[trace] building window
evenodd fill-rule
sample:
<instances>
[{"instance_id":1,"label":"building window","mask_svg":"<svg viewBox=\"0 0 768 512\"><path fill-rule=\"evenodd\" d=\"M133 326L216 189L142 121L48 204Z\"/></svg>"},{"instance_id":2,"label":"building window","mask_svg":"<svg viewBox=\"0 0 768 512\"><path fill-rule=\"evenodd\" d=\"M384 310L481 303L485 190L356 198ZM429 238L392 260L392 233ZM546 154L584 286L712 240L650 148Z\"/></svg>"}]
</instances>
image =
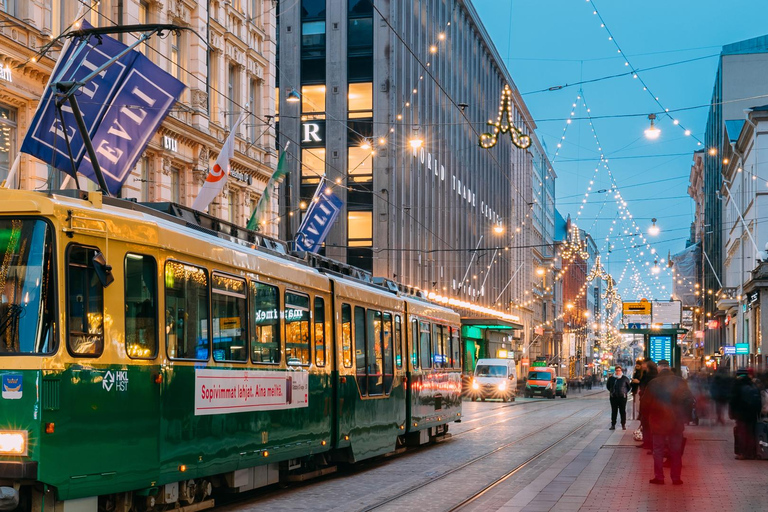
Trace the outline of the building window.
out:
<instances>
[{"instance_id":1,"label":"building window","mask_svg":"<svg viewBox=\"0 0 768 512\"><path fill-rule=\"evenodd\" d=\"M308 149L302 149L301 179L303 184L315 184L319 183L321 178L325 173L325 162L326 150L323 148L310 148Z\"/></svg>"},{"instance_id":2,"label":"building window","mask_svg":"<svg viewBox=\"0 0 768 512\"><path fill-rule=\"evenodd\" d=\"M180 33L176 31L172 31L170 37L170 74L176 78L181 79L180 65L181 37Z\"/></svg>"},{"instance_id":3,"label":"building window","mask_svg":"<svg viewBox=\"0 0 768 512\"><path fill-rule=\"evenodd\" d=\"M326 95L326 85L306 85L301 87L302 105L302 119L325 119Z\"/></svg>"},{"instance_id":4,"label":"building window","mask_svg":"<svg viewBox=\"0 0 768 512\"><path fill-rule=\"evenodd\" d=\"M173 167L175 168L171 168L171 201L174 203L180 204L181 194L181 182L180 169Z\"/></svg>"},{"instance_id":5,"label":"building window","mask_svg":"<svg viewBox=\"0 0 768 512\"><path fill-rule=\"evenodd\" d=\"M234 191L230 191L228 203L228 218L229 222L235 224L236 222L237 210L236 212L237 193Z\"/></svg>"},{"instance_id":6,"label":"building window","mask_svg":"<svg viewBox=\"0 0 768 512\"><path fill-rule=\"evenodd\" d=\"M250 80L249 95L249 106L250 110L254 115L254 117L258 119L261 115L261 109L260 102L256 103L259 98L258 89L258 85L255 79ZM258 127L256 122L249 122L249 138L251 143L255 143L258 134L257 131Z\"/></svg>"},{"instance_id":7,"label":"building window","mask_svg":"<svg viewBox=\"0 0 768 512\"><path fill-rule=\"evenodd\" d=\"M348 245L351 247L368 247L372 246L372 211L350 211L348 214Z\"/></svg>"},{"instance_id":8,"label":"building window","mask_svg":"<svg viewBox=\"0 0 768 512\"><path fill-rule=\"evenodd\" d=\"M365 81L371 81L373 77L373 29L372 18L373 8L370 0L348 0L347 54L348 78L349 83Z\"/></svg>"},{"instance_id":9,"label":"building window","mask_svg":"<svg viewBox=\"0 0 768 512\"><path fill-rule=\"evenodd\" d=\"M237 88L238 76L237 70L234 64L229 64L228 81L228 87L227 91L228 97L228 110L225 115L226 120L225 125L232 129L238 116L236 112L237 108L237 102L238 92Z\"/></svg>"},{"instance_id":10,"label":"building window","mask_svg":"<svg viewBox=\"0 0 768 512\"><path fill-rule=\"evenodd\" d=\"M373 167L373 158L371 154L371 150L360 147L348 147L348 174L351 176L353 181L372 181Z\"/></svg>"},{"instance_id":11,"label":"building window","mask_svg":"<svg viewBox=\"0 0 768 512\"><path fill-rule=\"evenodd\" d=\"M210 119L215 122L219 118L217 117L218 103L218 96L220 93L216 90L218 86L218 78L219 74L218 69L218 64L215 50L212 49L208 51L208 80L207 84L208 94L208 104Z\"/></svg>"},{"instance_id":12,"label":"building window","mask_svg":"<svg viewBox=\"0 0 768 512\"><path fill-rule=\"evenodd\" d=\"M371 82L364 82L362 83L350 83L348 91L348 106L349 118L369 118L373 117L373 95Z\"/></svg>"},{"instance_id":13,"label":"building window","mask_svg":"<svg viewBox=\"0 0 768 512\"><path fill-rule=\"evenodd\" d=\"M325 0L302 0L301 5L302 32L301 65L301 83L304 84L325 82L326 32L326 7Z\"/></svg>"},{"instance_id":14,"label":"building window","mask_svg":"<svg viewBox=\"0 0 768 512\"><path fill-rule=\"evenodd\" d=\"M145 156L140 158L137 164L139 171L141 191L140 201L146 202L150 202L150 182L149 161L148 157Z\"/></svg>"},{"instance_id":15,"label":"building window","mask_svg":"<svg viewBox=\"0 0 768 512\"><path fill-rule=\"evenodd\" d=\"M5 180L8 176L13 161L15 157L16 143L17 126L16 122L17 116L16 110L0 104L0 181Z\"/></svg>"}]
</instances>

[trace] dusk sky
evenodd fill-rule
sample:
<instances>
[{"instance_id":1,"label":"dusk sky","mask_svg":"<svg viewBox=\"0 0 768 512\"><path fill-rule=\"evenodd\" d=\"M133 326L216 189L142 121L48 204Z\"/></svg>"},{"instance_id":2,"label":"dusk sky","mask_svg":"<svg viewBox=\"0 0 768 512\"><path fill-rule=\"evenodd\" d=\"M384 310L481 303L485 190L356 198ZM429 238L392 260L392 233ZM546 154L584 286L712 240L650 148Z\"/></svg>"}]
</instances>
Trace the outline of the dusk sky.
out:
<instances>
[{"instance_id":1,"label":"dusk sky","mask_svg":"<svg viewBox=\"0 0 768 512\"><path fill-rule=\"evenodd\" d=\"M575 218L601 156L588 120L578 118L597 117L592 125L629 211L645 233L655 216L662 233L657 237L649 237L661 258L684 249L695 209L686 192L693 154L703 136L721 46L768 33L768 2L760 0L655 0L633 1L601 0L472 0L537 124L539 138L544 142L557 174L557 208L563 215ZM601 165L578 225L591 232L603 254L607 254L606 235L614 246L608 269L617 280L631 257L638 266L655 261L648 251L631 248L630 237L620 238L625 229L631 234L631 226L618 218L614 195L596 192L610 187L609 175ZM643 87L641 79L680 125L660 114L656 125L663 131L657 141L646 140L643 131L650 126L646 115L663 110ZM640 72L637 80L630 75L544 92L535 92L542 89L629 72L627 62ZM663 272L658 287L650 286L654 298L669 298L671 280ZM631 263L619 290L626 301L635 298L630 281ZM587 113L578 97L581 89L591 112ZM576 102L575 121L565 125ZM768 104L768 96L755 100L755 106ZM606 24L603 29L595 8ZM614 43L618 44L626 57L619 53ZM567 125L566 140L560 140ZM558 141L563 143L556 158ZM689 137L681 126L692 131Z\"/></svg>"}]
</instances>

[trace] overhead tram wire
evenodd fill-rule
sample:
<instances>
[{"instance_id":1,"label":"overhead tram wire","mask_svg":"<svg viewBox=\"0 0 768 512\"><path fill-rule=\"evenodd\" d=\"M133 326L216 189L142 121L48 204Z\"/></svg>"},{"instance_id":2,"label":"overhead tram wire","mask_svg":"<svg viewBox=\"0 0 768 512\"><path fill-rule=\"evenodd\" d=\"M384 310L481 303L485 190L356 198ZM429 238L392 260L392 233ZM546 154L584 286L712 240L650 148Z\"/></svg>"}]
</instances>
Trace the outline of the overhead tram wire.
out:
<instances>
[{"instance_id":1,"label":"overhead tram wire","mask_svg":"<svg viewBox=\"0 0 768 512\"><path fill-rule=\"evenodd\" d=\"M536 94L546 92L552 92L561 90L572 87L624 77L632 75L637 72L642 72L680 65L711 58L721 55L717 53L665 64L650 67L633 71L594 78L550 87L521 93L522 96Z\"/></svg>"}]
</instances>

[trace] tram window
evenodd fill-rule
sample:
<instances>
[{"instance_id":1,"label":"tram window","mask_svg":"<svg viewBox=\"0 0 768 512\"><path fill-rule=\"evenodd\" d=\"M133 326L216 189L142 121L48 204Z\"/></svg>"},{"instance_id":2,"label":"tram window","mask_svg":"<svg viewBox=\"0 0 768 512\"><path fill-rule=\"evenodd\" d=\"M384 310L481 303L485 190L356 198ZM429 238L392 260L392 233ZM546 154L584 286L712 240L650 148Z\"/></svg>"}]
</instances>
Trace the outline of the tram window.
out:
<instances>
[{"instance_id":1,"label":"tram window","mask_svg":"<svg viewBox=\"0 0 768 512\"><path fill-rule=\"evenodd\" d=\"M126 352L129 357L135 359L152 359L156 357L158 352L157 327L157 269L155 259L150 256L128 253L125 258L124 263L125 293L125 332Z\"/></svg>"},{"instance_id":2,"label":"tram window","mask_svg":"<svg viewBox=\"0 0 768 512\"><path fill-rule=\"evenodd\" d=\"M326 349L325 344L325 316L324 299L320 297L315 297L314 302L314 328L315 350L315 362L316 366L325 366L325 353Z\"/></svg>"},{"instance_id":3,"label":"tram window","mask_svg":"<svg viewBox=\"0 0 768 512\"><path fill-rule=\"evenodd\" d=\"M342 355L344 367L349 368L352 366L352 312L350 304L342 304L341 312L342 314Z\"/></svg>"},{"instance_id":4,"label":"tram window","mask_svg":"<svg viewBox=\"0 0 768 512\"><path fill-rule=\"evenodd\" d=\"M0 220L0 254L4 255L2 269L0 275L0 354L48 354L56 351L57 346L53 331L56 308L56 294L57 284L54 280L54 271L52 230L47 222L41 220L21 219L7 217Z\"/></svg>"},{"instance_id":5,"label":"tram window","mask_svg":"<svg viewBox=\"0 0 768 512\"><path fill-rule=\"evenodd\" d=\"M309 296L291 292L285 292L285 299L286 350L286 360L289 365L306 365L310 364L310 333L309 329L310 313L310 301Z\"/></svg>"},{"instance_id":6,"label":"tram window","mask_svg":"<svg viewBox=\"0 0 768 512\"><path fill-rule=\"evenodd\" d=\"M208 330L209 309L208 302L208 275L205 269L178 262L168 261L165 267L165 292L166 314L165 325L167 350L170 358L180 359L208 360L210 352Z\"/></svg>"},{"instance_id":7,"label":"tram window","mask_svg":"<svg viewBox=\"0 0 768 512\"><path fill-rule=\"evenodd\" d=\"M356 305L354 312L355 313L354 320L354 338L355 348L356 370L357 380L360 391L363 396L367 396L367 388L365 342L366 329L365 328L365 309Z\"/></svg>"},{"instance_id":8,"label":"tram window","mask_svg":"<svg viewBox=\"0 0 768 512\"><path fill-rule=\"evenodd\" d=\"M398 315L395 316L394 339L394 349L396 368L401 369L402 367L402 346L401 317Z\"/></svg>"},{"instance_id":9,"label":"tram window","mask_svg":"<svg viewBox=\"0 0 768 512\"><path fill-rule=\"evenodd\" d=\"M251 285L251 360L255 363L279 363L281 359L280 344L279 291L277 287L257 282L252 280Z\"/></svg>"},{"instance_id":10,"label":"tram window","mask_svg":"<svg viewBox=\"0 0 768 512\"><path fill-rule=\"evenodd\" d=\"M444 347L445 336L444 331L444 327L433 323L432 341L433 355L432 359L434 367L439 368L444 368L446 359Z\"/></svg>"},{"instance_id":11,"label":"tram window","mask_svg":"<svg viewBox=\"0 0 768 512\"><path fill-rule=\"evenodd\" d=\"M68 327L69 331L68 342L69 351L75 356L94 357L100 356L103 351L103 287L97 276L93 263L93 257L99 252L93 248L71 245L68 252Z\"/></svg>"},{"instance_id":12,"label":"tram window","mask_svg":"<svg viewBox=\"0 0 768 512\"><path fill-rule=\"evenodd\" d=\"M392 324L392 315L389 313L384 313L383 316L382 330L383 358L383 375L384 391L387 395L391 392L394 371L393 362L392 337L393 339Z\"/></svg>"},{"instance_id":13,"label":"tram window","mask_svg":"<svg viewBox=\"0 0 768 512\"><path fill-rule=\"evenodd\" d=\"M421 368L423 369L432 368L431 348L430 324L427 322L420 322L420 354Z\"/></svg>"},{"instance_id":14,"label":"tram window","mask_svg":"<svg viewBox=\"0 0 768 512\"><path fill-rule=\"evenodd\" d=\"M383 361L382 338L382 313L379 311L368 309L367 316L366 361L367 359L368 391L368 395L379 395L383 394Z\"/></svg>"},{"instance_id":15,"label":"tram window","mask_svg":"<svg viewBox=\"0 0 768 512\"><path fill-rule=\"evenodd\" d=\"M461 369L461 342L459 334L459 329L455 328L451 328L451 357L452 367L457 369Z\"/></svg>"},{"instance_id":16,"label":"tram window","mask_svg":"<svg viewBox=\"0 0 768 512\"><path fill-rule=\"evenodd\" d=\"M247 307L246 284L244 280L220 274L214 273L211 278L212 286L212 326L213 360L218 361L225 361L246 362L248 358L248 341L246 325L247 321Z\"/></svg>"},{"instance_id":17,"label":"tram window","mask_svg":"<svg viewBox=\"0 0 768 512\"><path fill-rule=\"evenodd\" d=\"M411 324L412 340L410 348L410 356L412 369L419 369L419 359L418 355L419 341L419 325L418 321L414 319Z\"/></svg>"}]
</instances>

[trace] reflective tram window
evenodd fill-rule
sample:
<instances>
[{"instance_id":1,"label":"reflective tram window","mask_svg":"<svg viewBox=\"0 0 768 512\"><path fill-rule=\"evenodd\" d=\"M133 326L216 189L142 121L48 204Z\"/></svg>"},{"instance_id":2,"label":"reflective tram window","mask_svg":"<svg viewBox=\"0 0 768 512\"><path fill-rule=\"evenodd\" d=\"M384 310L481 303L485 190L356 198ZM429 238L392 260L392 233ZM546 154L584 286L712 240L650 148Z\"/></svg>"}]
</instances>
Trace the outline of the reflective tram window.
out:
<instances>
[{"instance_id":1,"label":"reflective tram window","mask_svg":"<svg viewBox=\"0 0 768 512\"><path fill-rule=\"evenodd\" d=\"M93 248L71 245L68 252L68 274L67 278L68 296L68 349L74 356L99 357L103 351L103 287L96 274L93 262L94 257L98 251Z\"/></svg>"},{"instance_id":2,"label":"reflective tram window","mask_svg":"<svg viewBox=\"0 0 768 512\"><path fill-rule=\"evenodd\" d=\"M350 304L342 304L341 312L342 320L342 351L343 365L348 368L352 367L352 312Z\"/></svg>"},{"instance_id":3,"label":"reflective tram window","mask_svg":"<svg viewBox=\"0 0 768 512\"><path fill-rule=\"evenodd\" d=\"M125 294L125 333L126 353L130 358L139 359L151 359L156 357L158 349L157 330L157 296L156 261L150 256L128 253L125 258L124 264Z\"/></svg>"},{"instance_id":4,"label":"reflective tram window","mask_svg":"<svg viewBox=\"0 0 768 512\"><path fill-rule=\"evenodd\" d=\"M354 312L354 331L355 359L357 380L360 391L363 396L367 396L366 356L365 358L365 337L366 333L365 324L365 309L356 305Z\"/></svg>"},{"instance_id":5,"label":"reflective tram window","mask_svg":"<svg viewBox=\"0 0 768 512\"><path fill-rule=\"evenodd\" d=\"M419 341L420 337L419 334L419 322L414 319L411 323L411 329L412 337L410 349L410 356L412 369L419 369L419 359L418 355Z\"/></svg>"},{"instance_id":6,"label":"reflective tram window","mask_svg":"<svg viewBox=\"0 0 768 512\"><path fill-rule=\"evenodd\" d=\"M245 362L248 358L248 342L246 326L247 318L246 291L246 284L244 280L215 273L212 276L212 329L213 357L215 361L228 361Z\"/></svg>"},{"instance_id":7,"label":"reflective tram window","mask_svg":"<svg viewBox=\"0 0 768 512\"><path fill-rule=\"evenodd\" d=\"M0 250L4 256L0 273L0 317L4 320L0 328L0 355L9 354L46 354L56 352L56 342L53 336L53 323L55 318L56 286L54 279L53 244L48 224L40 220L5 219L0 219Z\"/></svg>"},{"instance_id":8,"label":"reflective tram window","mask_svg":"<svg viewBox=\"0 0 768 512\"><path fill-rule=\"evenodd\" d=\"M279 291L277 287L257 282L252 280L251 285L251 358L254 363L279 363L281 359L280 342Z\"/></svg>"},{"instance_id":9,"label":"reflective tram window","mask_svg":"<svg viewBox=\"0 0 768 512\"><path fill-rule=\"evenodd\" d=\"M208 275L205 269L173 261L167 261L165 268L165 299L166 305L165 326L167 351L170 358L183 359L208 360L209 356L208 320L209 316L208 295Z\"/></svg>"},{"instance_id":10,"label":"reflective tram window","mask_svg":"<svg viewBox=\"0 0 768 512\"><path fill-rule=\"evenodd\" d=\"M382 338L382 312L368 309L367 315L366 359L367 363L366 372L368 376L368 395L379 395L383 394L383 361Z\"/></svg>"},{"instance_id":11,"label":"reflective tram window","mask_svg":"<svg viewBox=\"0 0 768 512\"><path fill-rule=\"evenodd\" d=\"M290 292L285 292L285 299L286 352L286 360L288 364L299 365L306 365L310 364L310 333L309 329L310 313L310 301L309 296Z\"/></svg>"},{"instance_id":12,"label":"reflective tram window","mask_svg":"<svg viewBox=\"0 0 768 512\"><path fill-rule=\"evenodd\" d=\"M325 316L324 299L320 297L315 297L314 302L314 328L315 350L315 362L316 366L325 366Z\"/></svg>"},{"instance_id":13,"label":"reflective tram window","mask_svg":"<svg viewBox=\"0 0 768 512\"><path fill-rule=\"evenodd\" d=\"M444 368L446 359L444 347L444 327L433 323L432 341L433 355L432 359L433 363L436 368Z\"/></svg>"},{"instance_id":14,"label":"reflective tram window","mask_svg":"<svg viewBox=\"0 0 768 512\"><path fill-rule=\"evenodd\" d=\"M401 318L398 314L395 317L394 344L395 354L395 362L398 369L402 369L402 345Z\"/></svg>"},{"instance_id":15,"label":"reflective tram window","mask_svg":"<svg viewBox=\"0 0 768 512\"><path fill-rule=\"evenodd\" d=\"M420 360L422 369L432 368L432 363L430 343L430 324L427 322L420 322Z\"/></svg>"},{"instance_id":16,"label":"reflective tram window","mask_svg":"<svg viewBox=\"0 0 768 512\"><path fill-rule=\"evenodd\" d=\"M392 315L389 313L383 313L382 333L383 355L383 375L384 391L387 395L391 392L394 371L393 364L393 359L392 340L393 336L392 329Z\"/></svg>"},{"instance_id":17,"label":"reflective tram window","mask_svg":"<svg viewBox=\"0 0 768 512\"><path fill-rule=\"evenodd\" d=\"M451 357L452 367L457 369L461 369L461 340L459 335L460 331L456 328L451 328Z\"/></svg>"}]
</instances>

